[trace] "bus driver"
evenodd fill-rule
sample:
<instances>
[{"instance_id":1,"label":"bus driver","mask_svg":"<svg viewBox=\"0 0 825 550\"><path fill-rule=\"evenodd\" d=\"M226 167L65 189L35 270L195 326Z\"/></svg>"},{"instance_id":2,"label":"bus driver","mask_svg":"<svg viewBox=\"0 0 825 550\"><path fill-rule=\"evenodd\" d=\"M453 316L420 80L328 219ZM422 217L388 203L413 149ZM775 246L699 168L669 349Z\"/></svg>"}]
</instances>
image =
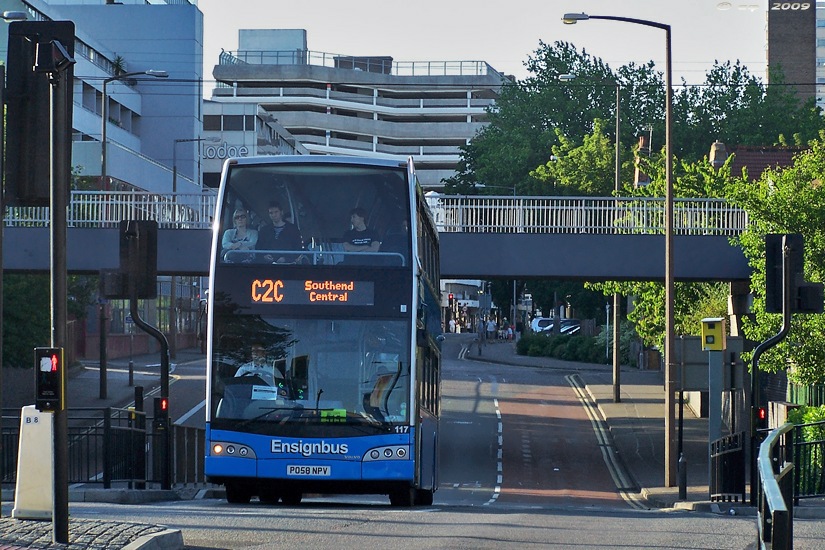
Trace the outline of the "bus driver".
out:
<instances>
[{"instance_id":1,"label":"bus driver","mask_svg":"<svg viewBox=\"0 0 825 550\"><path fill-rule=\"evenodd\" d=\"M254 343L251 349L252 360L239 367L235 374L235 377L250 376L257 376L270 386L276 386L276 377L278 382L283 382L283 377L281 373L273 367L266 364L266 350L263 344L259 343Z\"/></svg>"}]
</instances>

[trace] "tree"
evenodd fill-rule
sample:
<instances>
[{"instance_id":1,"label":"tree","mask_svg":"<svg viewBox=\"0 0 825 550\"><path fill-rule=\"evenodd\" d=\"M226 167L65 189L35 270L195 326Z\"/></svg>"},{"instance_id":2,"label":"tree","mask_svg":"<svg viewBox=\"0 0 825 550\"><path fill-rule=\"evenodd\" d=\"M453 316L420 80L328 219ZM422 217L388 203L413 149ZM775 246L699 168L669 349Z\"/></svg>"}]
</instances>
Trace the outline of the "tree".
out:
<instances>
[{"instance_id":1,"label":"tree","mask_svg":"<svg viewBox=\"0 0 825 550\"><path fill-rule=\"evenodd\" d=\"M515 187L521 192L535 192L536 183L530 172L551 160L553 145L560 145L559 136L564 136L573 143L581 143L585 135L593 134L596 118L615 119L615 88L618 83L622 93L622 103L630 107L622 110L623 136L630 137L641 124L663 119L663 92L658 112L641 112L635 105L653 105L646 97L636 97L645 89L661 90L661 75L653 71L652 64L646 66L626 65L616 74L603 62L563 41L550 45L542 42L534 55L528 59L527 66L531 76L523 80L507 83L503 88L495 106L488 110L489 122L462 151L461 161L456 175L445 180L445 191L465 194L471 191L474 183ZM561 82L558 77L562 74L575 74L576 80L570 83ZM641 121L636 117L649 117Z\"/></svg>"},{"instance_id":2,"label":"tree","mask_svg":"<svg viewBox=\"0 0 825 550\"><path fill-rule=\"evenodd\" d=\"M801 233L805 242L804 271L806 280L813 282L825 282L825 163L825 130L817 140L811 141L811 149L796 156L793 166L782 169L767 170L756 183L741 179L732 184L729 191L731 199L748 212L749 228L738 238L753 270L751 289L754 294L753 319L744 319L743 326L747 338L762 342L780 331L781 315L765 313L765 235L769 233ZM787 337L760 357L760 369L772 372L789 369L789 377L800 384L825 383L825 318L821 315L805 315L795 314Z\"/></svg>"},{"instance_id":3,"label":"tree","mask_svg":"<svg viewBox=\"0 0 825 550\"><path fill-rule=\"evenodd\" d=\"M553 159L529 173L536 182L527 190L535 190L530 194L543 195L593 196L608 196L612 194L615 186L615 147L604 132L605 123L600 119L595 119L592 133L583 137L582 143L578 145L557 130L559 144L552 147Z\"/></svg>"}]
</instances>

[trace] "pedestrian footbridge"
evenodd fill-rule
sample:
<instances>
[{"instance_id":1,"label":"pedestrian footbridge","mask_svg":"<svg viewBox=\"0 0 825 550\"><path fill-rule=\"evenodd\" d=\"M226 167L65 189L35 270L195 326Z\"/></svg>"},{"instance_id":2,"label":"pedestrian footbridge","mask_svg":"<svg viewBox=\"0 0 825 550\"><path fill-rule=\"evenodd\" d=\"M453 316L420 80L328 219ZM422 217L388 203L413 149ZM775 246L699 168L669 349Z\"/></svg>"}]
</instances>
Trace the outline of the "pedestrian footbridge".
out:
<instances>
[{"instance_id":1,"label":"pedestrian footbridge","mask_svg":"<svg viewBox=\"0 0 825 550\"><path fill-rule=\"evenodd\" d=\"M537 278L594 280L664 280L664 199L644 198L451 196L434 194L427 198L440 234L442 276L446 278ZM137 192L73 191L68 211L67 258L70 273L92 273L119 267L119 221L129 219L154 220L159 223L158 248L158 273L168 275L207 275L215 200L215 193L165 195ZM751 271L741 250L731 241L747 227L747 213L718 199L675 199L674 204L674 279L731 281L748 279ZM48 271L50 251L47 208L11 207L6 210L3 244L4 268L10 272Z\"/></svg>"}]
</instances>

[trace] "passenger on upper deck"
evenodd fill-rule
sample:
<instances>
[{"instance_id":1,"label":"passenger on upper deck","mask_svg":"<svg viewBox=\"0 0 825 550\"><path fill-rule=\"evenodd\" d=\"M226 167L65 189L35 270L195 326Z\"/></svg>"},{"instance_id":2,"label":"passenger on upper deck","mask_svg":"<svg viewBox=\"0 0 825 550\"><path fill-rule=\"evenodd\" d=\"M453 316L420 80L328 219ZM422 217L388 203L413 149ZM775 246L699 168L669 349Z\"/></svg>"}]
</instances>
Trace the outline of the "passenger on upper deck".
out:
<instances>
[{"instance_id":1,"label":"passenger on upper deck","mask_svg":"<svg viewBox=\"0 0 825 550\"><path fill-rule=\"evenodd\" d=\"M240 250L250 250L255 248L259 236L256 230L248 228L248 214L246 210L240 208L235 210L233 217L233 225L234 227L225 231L222 238L222 248L221 257L228 261L240 261L249 260L249 257L245 255L233 254L226 256L226 252Z\"/></svg>"},{"instance_id":2,"label":"passenger on upper deck","mask_svg":"<svg viewBox=\"0 0 825 550\"><path fill-rule=\"evenodd\" d=\"M264 251L290 251L303 249L303 241L299 230L295 225L286 221L283 209L280 203L276 201L270 201L268 209L271 224L262 225L259 230L258 249ZM262 257L268 261L281 263L289 261L295 262L299 259L300 255L266 254Z\"/></svg>"},{"instance_id":3,"label":"passenger on upper deck","mask_svg":"<svg viewBox=\"0 0 825 550\"><path fill-rule=\"evenodd\" d=\"M346 252L378 252L381 244L378 234L375 230L371 229L366 226L366 211L362 208L358 207L350 210L350 216L351 228L344 233L343 240L344 240L343 247Z\"/></svg>"}]
</instances>

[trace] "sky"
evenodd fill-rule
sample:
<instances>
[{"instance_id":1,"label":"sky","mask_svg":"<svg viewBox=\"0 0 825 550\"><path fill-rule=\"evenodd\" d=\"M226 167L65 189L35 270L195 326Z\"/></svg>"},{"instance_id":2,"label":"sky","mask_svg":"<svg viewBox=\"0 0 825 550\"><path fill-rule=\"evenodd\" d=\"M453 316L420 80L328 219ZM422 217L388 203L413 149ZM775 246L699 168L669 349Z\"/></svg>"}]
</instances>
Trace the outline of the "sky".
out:
<instances>
[{"instance_id":1,"label":"sky","mask_svg":"<svg viewBox=\"0 0 825 550\"><path fill-rule=\"evenodd\" d=\"M638 18L671 25L674 84L680 84L683 77L688 84L700 84L715 61L741 61L754 76L765 77L767 0L509 0L493 3L476 0L416 0L409 2L394 0L232 0L199 0L198 5L204 16L204 65L205 93L211 96L212 69L221 50L238 50L238 29L306 29L309 50L346 55L392 56L396 61L485 61L498 71L522 79L529 75L523 65L541 42L565 41L605 61L614 69L630 62L641 64L652 59L663 72L665 55L665 34L662 30L623 22L592 20L565 26L561 20L564 13L577 12Z\"/></svg>"}]
</instances>

